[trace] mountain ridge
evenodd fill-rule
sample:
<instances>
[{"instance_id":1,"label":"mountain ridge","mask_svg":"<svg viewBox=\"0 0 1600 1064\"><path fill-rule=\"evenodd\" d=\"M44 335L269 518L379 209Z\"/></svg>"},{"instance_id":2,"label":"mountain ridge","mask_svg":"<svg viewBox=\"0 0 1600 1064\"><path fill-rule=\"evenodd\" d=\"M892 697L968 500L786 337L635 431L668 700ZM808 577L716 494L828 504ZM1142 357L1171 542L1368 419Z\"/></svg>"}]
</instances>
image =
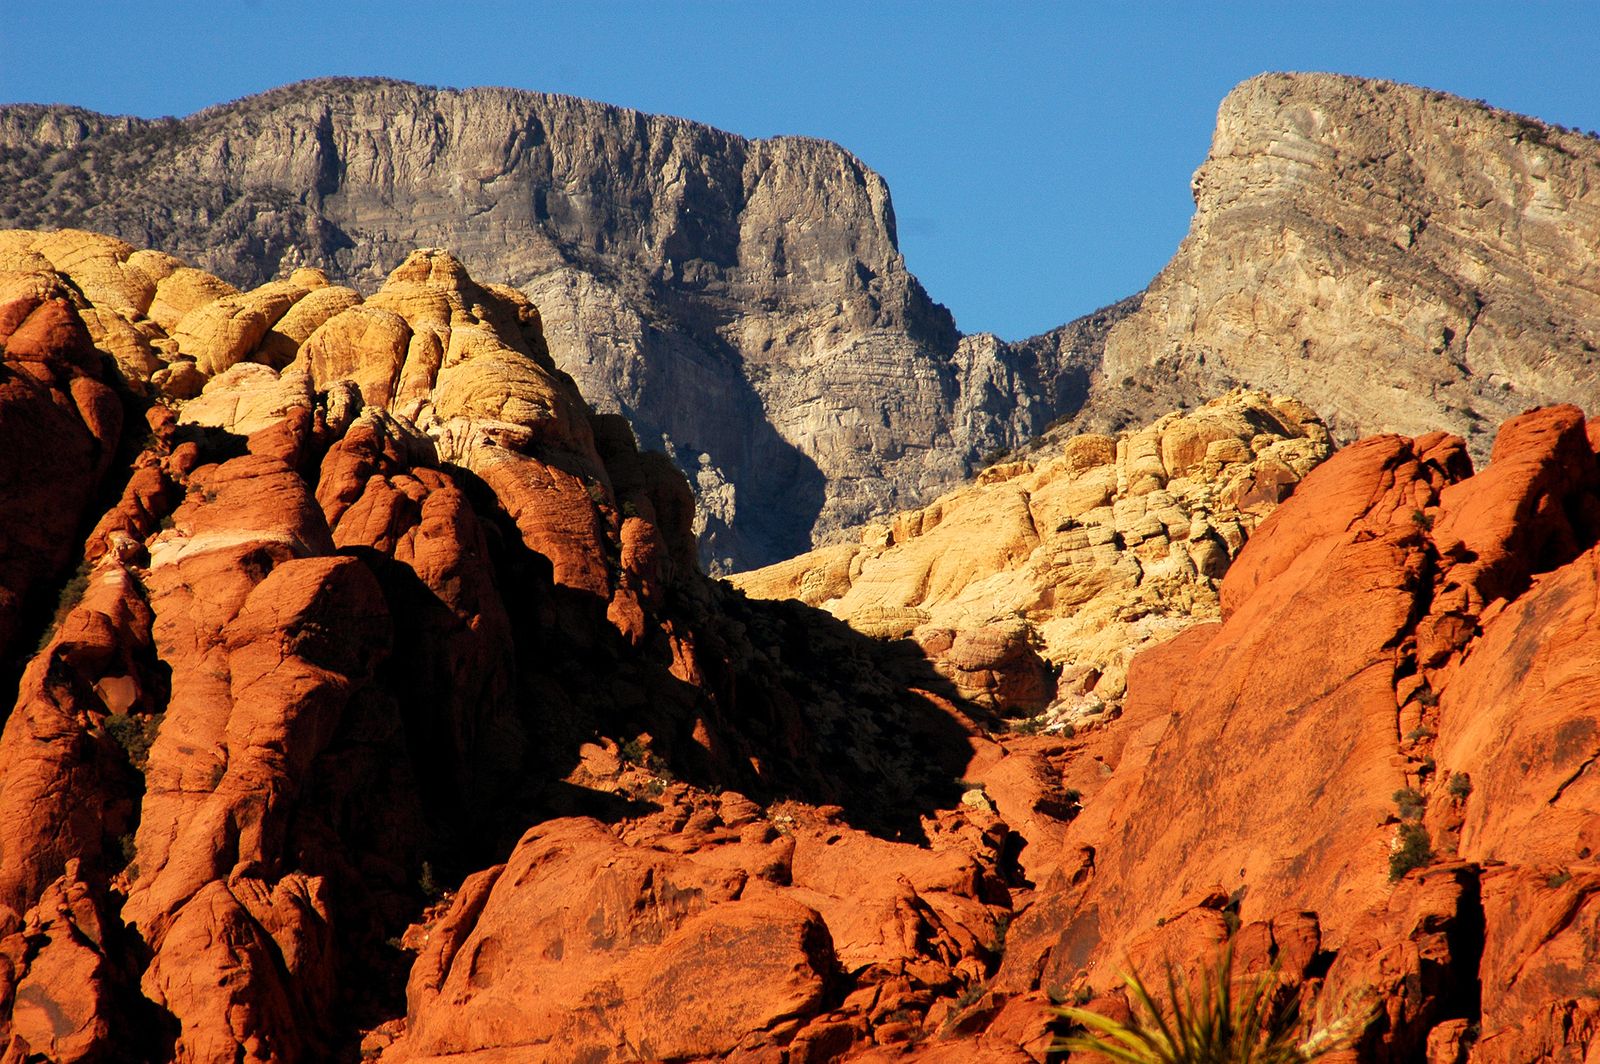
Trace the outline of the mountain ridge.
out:
<instances>
[{"instance_id":1,"label":"mountain ridge","mask_svg":"<svg viewBox=\"0 0 1600 1064\"><path fill-rule=\"evenodd\" d=\"M175 119L90 118L78 110L0 106L0 223L21 227L78 226L171 251L239 286L251 287L305 264L326 269L333 279L370 289L414 246L449 246L476 272L520 286L543 308L553 351L600 408L629 414L646 446L668 450L697 487L702 559L714 568L742 567L786 557L897 502L916 501L969 473L981 455L1018 444L1064 413L1077 391L1057 384L1097 359L1098 332L1071 349L980 343L962 355L955 321L904 267L888 185L857 157L833 143L810 137L745 138L684 119L525 90L425 88L391 80L325 79L287 86Z\"/></svg>"}]
</instances>

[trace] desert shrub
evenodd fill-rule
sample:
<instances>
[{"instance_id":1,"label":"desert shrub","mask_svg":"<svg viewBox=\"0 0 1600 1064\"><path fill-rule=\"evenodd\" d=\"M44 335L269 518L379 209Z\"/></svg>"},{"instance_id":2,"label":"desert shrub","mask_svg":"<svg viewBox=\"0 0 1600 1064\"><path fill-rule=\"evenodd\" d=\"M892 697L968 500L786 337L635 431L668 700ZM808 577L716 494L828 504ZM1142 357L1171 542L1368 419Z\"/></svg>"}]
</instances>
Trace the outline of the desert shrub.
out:
<instances>
[{"instance_id":1,"label":"desert shrub","mask_svg":"<svg viewBox=\"0 0 1600 1064\"><path fill-rule=\"evenodd\" d=\"M446 889L438 882L433 868L430 862L424 861L421 866L418 882L419 891L430 901L436 901L443 897Z\"/></svg>"},{"instance_id":2,"label":"desert shrub","mask_svg":"<svg viewBox=\"0 0 1600 1064\"><path fill-rule=\"evenodd\" d=\"M1416 820L1421 818L1425 807L1425 801L1422 795L1414 789L1407 787L1396 791L1392 797L1402 818L1406 820Z\"/></svg>"},{"instance_id":3,"label":"desert shrub","mask_svg":"<svg viewBox=\"0 0 1600 1064\"><path fill-rule=\"evenodd\" d=\"M149 752L158 733L163 714L158 713L153 715L118 713L107 716L103 725L106 734L123 749L131 766L142 773L147 769Z\"/></svg>"},{"instance_id":4,"label":"desert shrub","mask_svg":"<svg viewBox=\"0 0 1600 1064\"><path fill-rule=\"evenodd\" d=\"M1250 977L1234 977L1231 947L1225 947L1215 965L1192 986L1170 962L1166 968L1167 1006L1158 1004L1137 971L1122 976L1134 1015L1124 1023L1078 1007L1060 1008L1059 1014L1086 1030L1056 1042L1057 1051L1083 1052L1126 1064L1297 1064L1348 1047L1365 1026L1369 1014L1345 1010L1328 1023L1308 1022L1302 1017L1298 996L1277 994L1280 983L1275 969Z\"/></svg>"},{"instance_id":5,"label":"desert shrub","mask_svg":"<svg viewBox=\"0 0 1600 1064\"><path fill-rule=\"evenodd\" d=\"M1457 772L1452 775L1447 786L1448 792L1453 796L1459 798L1465 798L1471 794L1472 788L1470 777L1467 773Z\"/></svg>"},{"instance_id":6,"label":"desert shrub","mask_svg":"<svg viewBox=\"0 0 1600 1064\"><path fill-rule=\"evenodd\" d=\"M1396 842L1389 859L1389 877L1391 881L1398 881L1409 871L1426 865L1432 860L1431 841L1429 834L1420 823L1408 822L1400 825L1396 837Z\"/></svg>"},{"instance_id":7,"label":"desert shrub","mask_svg":"<svg viewBox=\"0 0 1600 1064\"><path fill-rule=\"evenodd\" d=\"M41 634L34 648L34 654L42 652L73 608L81 601L88 588L91 568L88 562L84 560L77 568L59 592L51 620Z\"/></svg>"}]
</instances>

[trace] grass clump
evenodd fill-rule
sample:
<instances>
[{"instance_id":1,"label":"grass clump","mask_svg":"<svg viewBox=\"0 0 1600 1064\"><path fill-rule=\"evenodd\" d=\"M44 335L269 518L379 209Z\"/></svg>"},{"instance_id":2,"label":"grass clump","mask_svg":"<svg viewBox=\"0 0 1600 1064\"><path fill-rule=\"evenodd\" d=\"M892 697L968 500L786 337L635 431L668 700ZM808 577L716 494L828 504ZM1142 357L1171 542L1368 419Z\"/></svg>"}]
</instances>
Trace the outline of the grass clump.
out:
<instances>
[{"instance_id":1,"label":"grass clump","mask_svg":"<svg viewBox=\"0 0 1600 1064\"><path fill-rule=\"evenodd\" d=\"M1297 995L1280 995L1276 969L1251 977L1234 977L1231 947L1225 947L1216 964L1193 985L1169 962L1166 969L1167 1005L1158 1004L1137 971L1123 976L1134 1017L1125 1023L1075 1006L1059 1009L1060 1014L1086 1031L1057 1041L1054 1050L1085 1053L1125 1064L1301 1064L1350 1046L1366 1024L1367 1014L1345 1011L1328 1023L1304 1020Z\"/></svg>"}]
</instances>

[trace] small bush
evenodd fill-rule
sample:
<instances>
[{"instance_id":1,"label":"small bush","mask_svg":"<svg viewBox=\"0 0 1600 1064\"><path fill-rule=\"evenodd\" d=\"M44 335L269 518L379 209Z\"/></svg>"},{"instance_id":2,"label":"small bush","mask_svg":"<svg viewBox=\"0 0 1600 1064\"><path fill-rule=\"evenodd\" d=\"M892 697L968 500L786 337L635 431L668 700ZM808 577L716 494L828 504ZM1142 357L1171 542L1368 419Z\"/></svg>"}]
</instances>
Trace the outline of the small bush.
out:
<instances>
[{"instance_id":1,"label":"small bush","mask_svg":"<svg viewBox=\"0 0 1600 1064\"><path fill-rule=\"evenodd\" d=\"M1462 772L1453 773L1447 786L1448 793L1457 798L1464 799L1472 793L1472 785L1469 774Z\"/></svg>"},{"instance_id":2,"label":"small bush","mask_svg":"<svg viewBox=\"0 0 1600 1064\"><path fill-rule=\"evenodd\" d=\"M1425 806L1425 801L1422 795L1414 789L1409 787L1398 790L1394 793L1393 798L1402 819L1411 821L1420 819L1423 814Z\"/></svg>"},{"instance_id":3,"label":"small bush","mask_svg":"<svg viewBox=\"0 0 1600 1064\"><path fill-rule=\"evenodd\" d=\"M88 562L84 560L77 568L58 594L56 605L52 618L40 636L34 648L34 654L42 653L70 612L79 604L88 588L91 568Z\"/></svg>"},{"instance_id":4,"label":"small bush","mask_svg":"<svg viewBox=\"0 0 1600 1064\"><path fill-rule=\"evenodd\" d=\"M1572 880L1573 876L1570 871L1564 870L1548 877L1546 881L1548 887L1554 889L1564 886Z\"/></svg>"},{"instance_id":5,"label":"small bush","mask_svg":"<svg viewBox=\"0 0 1600 1064\"><path fill-rule=\"evenodd\" d=\"M1400 879L1411 870L1427 865L1433 858L1430 835L1421 824L1413 822L1400 824L1390 856L1389 878L1392 882Z\"/></svg>"},{"instance_id":6,"label":"small bush","mask_svg":"<svg viewBox=\"0 0 1600 1064\"><path fill-rule=\"evenodd\" d=\"M957 1009L964 1009L980 1000L988 988L982 983L977 983L968 987L957 996L954 1003Z\"/></svg>"},{"instance_id":7,"label":"small bush","mask_svg":"<svg viewBox=\"0 0 1600 1064\"><path fill-rule=\"evenodd\" d=\"M159 713L151 715L118 713L109 715L103 725L106 734L123 749L131 766L142 773L147 769L149 752L159 731L161 721L164 715Z\"/></svg>"},{"instance_id":8,"label":"small bush","mask_svg":"<svg viewBox=\"0 0 1600 1064\"><path fill-rule=\"evenodd\" d=\"M429 901L437 901L444 895L445 889L436 879L434 871L430 862L424 861L421 866L418 882L419 889Z\"/></svg>"},{"instance_id":9,"label":"small bush","mask_svg":"<svg viewBox=\"0 0 1600 1064\"><path fill-rule=\"evenodd\" d=\"M1306 1023L1301 1015L1298 996L1277 994L1280 983L1276 969L1251 978L1234 976L1231 948L1224 948L1217 964L1192 985L1169 963L1166 973L1166 1005L1159 1005L1136 971L1124 975L1133 1017L1124 1023L1078 1007L1060 1009L1061 1016L1083 1027L1085 1032L1056 1042L1056 1051L1084 1052L1125 1064L1223 1064L1246 1061L1255 1064L1303 1064L1352 1045L1372 1014L1345 1010L1329 1023Z\"/></svg>"}]
</instances>

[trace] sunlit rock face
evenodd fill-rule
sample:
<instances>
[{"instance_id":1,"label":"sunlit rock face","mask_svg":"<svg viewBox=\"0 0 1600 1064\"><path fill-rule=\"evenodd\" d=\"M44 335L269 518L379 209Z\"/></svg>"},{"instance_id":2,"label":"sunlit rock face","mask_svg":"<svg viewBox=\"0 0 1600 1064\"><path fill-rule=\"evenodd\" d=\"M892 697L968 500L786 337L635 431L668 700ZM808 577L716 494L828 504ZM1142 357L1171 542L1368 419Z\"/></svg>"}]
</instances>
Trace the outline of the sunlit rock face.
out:
<instances>
[{"instance_id":1,"label":"sunlit rock face","mask_svg":"<svg viewBox=\"0 0 1600 1064\"><path fill-rule=\"evenodd\" d=\"M687 475L699 501L695 525L702 559L710 569L749 568L797 554L844 526L929 498L968 472L983 455L1019 444L1079 404L1111 311L1020 344L959 335L948 311L928 298L900 256L888 185L836 144L805 138L750 140L677 118L647 115L579 99L501 89L439 90L395 82L345 79L298 84L177 120L112 118L65 107L0 107L0 225L91 228L176 254L236 286L252 288L308 265L368 295L416 246L447 246L478 278L515 285L540 307L551 355L600 410L626 415L645 448L666 451ZM223 305L203 327L225 344L255 343L256 309ZM172 320L203 294L189 274L171 283L154 320ZM308 322L285 325L290 339Z\"/></svg>"},{"instance_id":2,"label":"sunlit rock face","mask_svg":"<svg viewBox=\"0 0 1600 1064\"><path fill-rule=\"evenodd\" d=\"M1440 427L1464 436L1478 462L1486 458L1496 425L1531 406L1571 401L1592 411L1600 396L1600 140L1442 93L1388 82L1323 74L1267 74L1242 83L1221 103L1210 154L1193 176L1196 210L1188 235L1167 267L1151 282L1139 312L1112 330L1085 427L1126 427L1239 384L1296 396L1315 409L1340 441L1389 430L1417 435Z\"/></svg>"}]
</instances>

